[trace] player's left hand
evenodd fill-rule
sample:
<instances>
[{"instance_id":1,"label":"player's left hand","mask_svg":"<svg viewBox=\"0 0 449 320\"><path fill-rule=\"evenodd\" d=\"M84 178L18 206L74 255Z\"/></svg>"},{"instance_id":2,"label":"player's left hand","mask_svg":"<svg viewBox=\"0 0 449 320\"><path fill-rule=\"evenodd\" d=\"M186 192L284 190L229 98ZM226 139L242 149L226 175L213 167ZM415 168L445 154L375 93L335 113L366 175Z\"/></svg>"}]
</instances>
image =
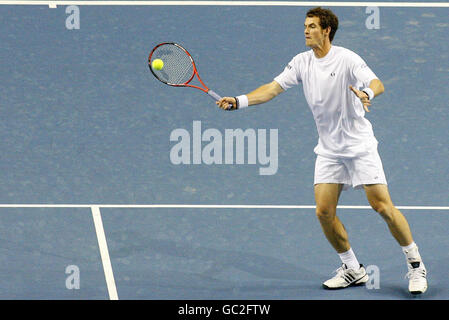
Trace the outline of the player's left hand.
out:
<instances>
[{"instance_id":1,"label":"player's left hand","mask_svg":"<svg viewBox=\"0 0 449 320\"><path fill-rule=\"evenodd\" d=\"M371 103L367 94L364 92L360 90L358 90L351 86L349 86L350 90L360 99L366 112L370 112L368 108L370 105L371 107Z\"/></svg>"}]
</instances>

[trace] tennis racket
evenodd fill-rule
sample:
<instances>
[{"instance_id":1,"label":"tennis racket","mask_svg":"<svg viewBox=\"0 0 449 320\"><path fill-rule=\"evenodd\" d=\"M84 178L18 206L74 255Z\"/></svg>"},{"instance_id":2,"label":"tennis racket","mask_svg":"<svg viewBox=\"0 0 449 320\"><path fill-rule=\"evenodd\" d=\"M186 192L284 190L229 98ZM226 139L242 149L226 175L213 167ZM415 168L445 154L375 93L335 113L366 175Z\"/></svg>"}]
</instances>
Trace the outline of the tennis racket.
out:
<instances>
[{"instance_id":1,"label":"tennis racket","mask_svg":"<svg viewBox=\"0 0 449 320\"><path fill-rule=\"evenodd\" d=\"M165 43L158 44L151 52L148 59L148 65L151 72L158 80L170 86L179 87L189 87L201 90L207 94L216 101L220 100L222 98L216 93L207 87L201 79L198 73L194 60L188 51L179 44L171 42L163 42ZM157 59L161 59L163 62L163 67L161 70L157 70L152 67L152 62ZM192 84L191 83L195 76L198 80L201 86Z\"/></svg>"}]
</instances>

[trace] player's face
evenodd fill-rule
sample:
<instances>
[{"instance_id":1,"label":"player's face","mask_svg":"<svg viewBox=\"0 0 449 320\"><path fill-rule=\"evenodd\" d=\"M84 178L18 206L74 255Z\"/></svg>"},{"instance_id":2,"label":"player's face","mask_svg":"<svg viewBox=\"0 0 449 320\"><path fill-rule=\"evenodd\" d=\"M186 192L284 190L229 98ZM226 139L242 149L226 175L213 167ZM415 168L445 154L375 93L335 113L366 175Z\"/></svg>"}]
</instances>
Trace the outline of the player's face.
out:
<instances>
[{"instance_id":1,"label":"player's face","mask_svg":"<svg viewBox=\"0 0 449 320\"><path fill-rule=\"evenodd\" d=\"M316 47L321 47L324 43L325 38L326 30L323 30L320 25L320 21L319 17L306 17L304 25L304 29L305 41L306 46L313 48Z\"/></svg>"}]
</instances>

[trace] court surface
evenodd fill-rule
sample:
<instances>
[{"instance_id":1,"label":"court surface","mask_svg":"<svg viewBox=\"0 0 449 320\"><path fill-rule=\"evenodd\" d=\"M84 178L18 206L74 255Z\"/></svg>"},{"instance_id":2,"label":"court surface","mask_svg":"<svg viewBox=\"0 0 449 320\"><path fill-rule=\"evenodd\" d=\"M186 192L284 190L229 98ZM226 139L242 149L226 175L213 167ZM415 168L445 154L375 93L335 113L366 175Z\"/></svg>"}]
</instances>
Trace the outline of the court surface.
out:
<instances>
[{"instance_id":1,"label":"court surface","mask_svg":"<svg viewBox=\"0 0 449 320\"><path fill-rule=\"evenodd\" d=\"M149 52L159 42L174 41L184 45L193 56L203 81L218 94L232 96L246 93L276 77L295 54L307 50L302 37L305 12L311 7L263 6L79 5L80 29L66 28L67 6L0 4L2 31L0 35L0 150L0 299L355 299L414 299L407 291L406 266L402 251L391 236L384 221L369 207L363 191L351 190L342 193L339 212L361 264L377 268L379 285L374 288L356 287L334 293L320 288L341 262L324 237L314 212L313 175L317 137L315 125L300 87L293 88L263 106L232 112L220 111L209 97L196 89L167 87L153 78L146 65ZM429 273L429 290L416 300L449 300L449 236L449 138L448 91L449 67L449 8L427 7L379 7L379 29L367 29L367 6L331 6L341 22L333 43L358 52L384 83L387 91L375 100L368 116L374 129L393 201L407 218ZM170 154L176 142L169 139L176 129L190 133L193 145L194 126L200 124L202 132L212 128L224 136L227 129L276 131L278 136L276 174L261 175L262 161L226 164L174 164ZM268 134L266 142L268 147L274 137Z\"/></svg>"}]
</instances>

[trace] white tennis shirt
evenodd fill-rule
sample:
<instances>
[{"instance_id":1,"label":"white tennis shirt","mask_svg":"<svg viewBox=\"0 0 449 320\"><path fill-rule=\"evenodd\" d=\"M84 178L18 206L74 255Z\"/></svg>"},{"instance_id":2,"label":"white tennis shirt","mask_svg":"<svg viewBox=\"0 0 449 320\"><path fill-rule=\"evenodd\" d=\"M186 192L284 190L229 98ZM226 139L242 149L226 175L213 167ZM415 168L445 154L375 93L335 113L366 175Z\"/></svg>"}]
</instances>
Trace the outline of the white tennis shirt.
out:
<instances>
[{"instance_id":1,"label":"white tennis shirt","mask_svg":"<svg viewBox=\"0 0 449 320\"><path fill-rule=\"evenodd\" d=\"M371 123L364 117L365 113L363 106L359 98L349 89L350 85L360 90L364 87L368 87L370 82L377 77L360 56L345 48L332 45L330 50L324 58L316 58L312 50L298 54L288 63L283 72L273 79L285 90L302 83L305 96L314 117L319 136L318 143L314 150L316 154L324 156L350 158L364 155L378 145L373 132Z\"/></svg>"}]
</instances>

